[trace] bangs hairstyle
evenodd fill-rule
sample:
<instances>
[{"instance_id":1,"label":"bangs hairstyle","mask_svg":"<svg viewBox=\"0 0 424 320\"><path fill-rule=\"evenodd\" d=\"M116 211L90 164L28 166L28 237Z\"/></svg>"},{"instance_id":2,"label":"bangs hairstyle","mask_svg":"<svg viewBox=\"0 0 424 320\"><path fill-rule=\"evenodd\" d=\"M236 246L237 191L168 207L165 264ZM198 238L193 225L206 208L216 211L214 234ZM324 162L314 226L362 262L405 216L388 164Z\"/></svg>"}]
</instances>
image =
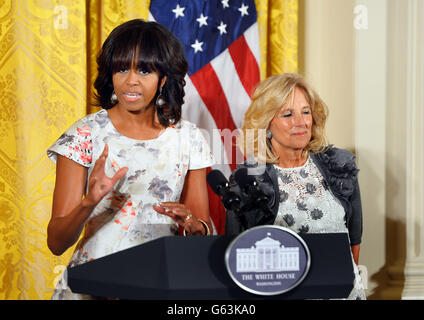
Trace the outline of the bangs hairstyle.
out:
<instances>
[{"instance_id":1,"label":"bangs hairstyle","mask_svg":"<svg viewBox=\"0 0 424 320\"><path fill-rule=\"evenodd\" d=\"M252 102L245 115L240 142L240 148L247 158L254 157L259 163L276 163L279 156L273 153L270 139L267 139L265 133L269 126L272 120L287 103L293 104L295 88L300 88L304 93L312 111L313 122L311 139L304 149L306 155L310 152L317 153L325 150L327 146L327 141L325 135L325 125L328 113L328 109L326 105L316 92L307 84L303 77L298 74L290 73L272 76L262 81L255 90L252 97ZM253 154L246 154L246 150L252 150ZM257 150L264 150L267 152L261 152Z\"/></svg>"},{"instance_id":2,"label":"bangs hairstyle","mask_svg":"<svg viewBox=\"0 0 424 320\"><path fill-rule=\"evenodd\" d=\"M140 70L158 73L159 78L157 92L152 101L156 101L161 81L166 75L166 81L162 89L162 96L166 103L160 108L155 108L160 122L165 127L169 126L171 119L175 124L181 119L181 107L184 102L184 90L185 82L184 78L188 69L188 64L185 58L183 47L179 40L166 28L155 22L147 22L140 19L136 19L124 23L114 29L105 41L97 58L98 70L98 75L94 83L96 105L106 109L112 108L117 102L110 101L114 89L112 75L120 71L133 68Z\"/></svg>"}]
</instances>

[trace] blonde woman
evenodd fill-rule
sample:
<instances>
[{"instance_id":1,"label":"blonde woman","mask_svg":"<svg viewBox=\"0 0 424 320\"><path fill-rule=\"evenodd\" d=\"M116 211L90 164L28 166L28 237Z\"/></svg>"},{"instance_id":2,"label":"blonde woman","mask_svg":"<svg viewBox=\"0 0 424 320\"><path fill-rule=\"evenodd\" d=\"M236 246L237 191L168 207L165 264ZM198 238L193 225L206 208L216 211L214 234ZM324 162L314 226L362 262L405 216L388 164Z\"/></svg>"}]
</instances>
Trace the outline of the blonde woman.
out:
<instances>
[{"instance_id":1,"label":"blonde woman","mask_svg":"<svg viewBox=\"0 0 424 320\"><path fill-rule=\"evenodd\" d=\"M241 222L234 212L228 210L226 221L226 234L237 234L248 228L262 224L271 224L283 226L299 233L325 233L344 232L348 233L351 246L353 264L356 277L355 286L348 299L365 299L365 294L357 268L362 232L362 213L360 193L357 177L358 170L354 161L354 155L346 150L339 149L327 144L325 136L325 125L328 112L327 107L319 96L299 74L284 74L270 77L259 84L253 95L251 105L245 115L243 131L242 149L248 159L254 158L258 163L266 163L265 172L261 175L260 180L273 186L273 198L270 206L271 214L267 216L260 210L253 210L245 213L245 221ZM240 190L233 176L229 178L233 188ZM253 166L247 162L240 167Z\"/></svg>"}]
</instances>

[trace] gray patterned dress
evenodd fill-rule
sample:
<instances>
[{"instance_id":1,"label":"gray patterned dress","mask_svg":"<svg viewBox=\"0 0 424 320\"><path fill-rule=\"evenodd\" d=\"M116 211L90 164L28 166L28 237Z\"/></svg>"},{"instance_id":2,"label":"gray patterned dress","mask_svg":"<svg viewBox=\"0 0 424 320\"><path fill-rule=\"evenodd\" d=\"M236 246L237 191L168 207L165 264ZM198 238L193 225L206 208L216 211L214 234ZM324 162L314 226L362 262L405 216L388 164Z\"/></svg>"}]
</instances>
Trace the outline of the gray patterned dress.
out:
<instances>
[{"instance_id":1,"label":"gray patterned dress","mask_svg":"<svg viewBox=\"0 0 424 320\"><path fill-rule=\"evenodd\" d=\"M88 175L91 174L94 164L101 154L107 142L109 149L109 154L105 166L105 173L111 177L119 168L125 166L129 168L125 176L115 186L113 190L102 199L92 212L85 226L84 235L77 245L69 266L77 265L164 236L178 235L178 226L170 217L157 213L151 206L167 201L178 202L182 191L187 170L204 168L215 164L210 149L199 128L187 121L182 120L175 125L167 128L155 139L147 140L136 140L122 135L115 129L105 109L77 121L47 151L48 156L55 162L58 154L68 158L88 168ZM89 299L93 297L72 293L63 276L55 289L52 299Z\"/></svg>"},{"instance_id":2,"label":"gray patterned dress","mask_svg":"<svg viewBox=\"0 0 424 320\"><path fill-rule=\"evenodd\" d=\"M282 168L275 165L278 177L278 182L280 193L280 203L277 216L275 220L274 224L288 228L298 233L327 233L348 232L344 219L345 213L344 209L337 198L332 193L323 183L323 176L310 157L302 167L288 168ZM351 293L347 299L366 299L364 287L356 265L353 260L353 255L352 260L355 276L355 283Z\"/></svg>"}]
</instances>

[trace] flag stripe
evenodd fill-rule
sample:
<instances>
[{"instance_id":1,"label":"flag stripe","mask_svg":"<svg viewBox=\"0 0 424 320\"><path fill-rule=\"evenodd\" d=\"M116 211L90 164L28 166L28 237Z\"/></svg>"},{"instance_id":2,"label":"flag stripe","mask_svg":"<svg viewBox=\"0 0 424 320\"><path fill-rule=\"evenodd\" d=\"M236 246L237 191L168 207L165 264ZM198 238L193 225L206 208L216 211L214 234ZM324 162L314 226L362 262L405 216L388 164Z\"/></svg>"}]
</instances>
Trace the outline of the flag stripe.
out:
<instances>
[{"instance_id":1,"label":"flag stripe","mask_svg":"<svg viewBox=\"0 0 424 320\"><path fill-rule=\"evenodd\" d=\"M188 93L185 97L185 102L182 108L182 115L184 119L188 119L197 124L202 130L203 134L205 129L209 135L204 137L209 143L212 152L217 162L218 163L212 167L221 171L228 178L231 173L231 170L228 164L224 164L223 158L228 159L221 136L220 136L215 122L212 116L200 97L189 76L185 76L186 84L185 91Z\"/></svg>"},{"instance_id":2,"label":"flag stripe","mask_svg":"<svg viewBox=\"0 0 424 320\"><path fill-rule=\"evenodd\" d=\"M246 91L250 97L253 93L254 88L260 78L259 67L256 60L245 39L244 35L240 37L229 46L229 51L232 58L234 62L237 72ZM244 59L240 59L240 57L244 56Z\"/></svg>"},{"instance_id":3,"label":"flag stripe","mask_svg":"<svg viewBox=\"0 0 424 320\"><path fill-rule=\"evenodd\" d=\"M208 64L190 77L194 86L195 86L204 103L215 120L218 129L228 129L233 132L236 128L236 127L232 118L227 99L216 74L210 63ZM231 158L236 158L231 156L233 152L231 149L233 149L231 145L226 144L224 145L230 163L229 164L233 171L236 167Z\"/></svg>"},{"instance_id":4,"label":"flag stripe","mask_svg":"<svg viewBox=\"0 0 424 320\"><path fill-rule=\"evenodd\" d=\"M251 51L254 56L260 70L259 64L260 60L260 50L258 34L259 36L259 29L257 21L255 24L254 24L249 28L248 28L244 34L245 39Z\"/></svg>"},{"instance_id":5,"label":"flag stripe","mask_svg":"<svg viewBox=\"0 0 424 320\"><path fill-rule=\"evenodd\" d=\"M228 50L226 50L210 62L217 75L229 104L232 117L236 127L241 128L243 123L245 113L250 103L250 98L242 84L239 77L233 60Z\"/></svg>"}]
</instances>

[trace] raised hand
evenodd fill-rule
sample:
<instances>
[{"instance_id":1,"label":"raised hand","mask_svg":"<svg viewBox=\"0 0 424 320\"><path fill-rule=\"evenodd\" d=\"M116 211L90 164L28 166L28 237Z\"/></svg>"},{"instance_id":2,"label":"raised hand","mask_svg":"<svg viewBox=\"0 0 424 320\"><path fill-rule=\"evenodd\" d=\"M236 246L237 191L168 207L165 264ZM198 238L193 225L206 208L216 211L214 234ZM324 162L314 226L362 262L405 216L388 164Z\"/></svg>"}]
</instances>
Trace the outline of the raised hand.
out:
<instances>
[{"instance_id":1,"label":"raised hand","mask_svg":"<svg viewBox=\"0 0 424 320\"><path fill-rule=\"evenodd\" d=\"M121 168L116 172L112 178L109 178L105 173L105 164L108 154L108 145L106 144L103 151L101 155L97 160L91 173L88 183L88 190L84 200L87 204L93 206L97 205L104 196L110 192L115 184L125 175L129 168L125 167Z\"/></svg>"}]
</instances>

